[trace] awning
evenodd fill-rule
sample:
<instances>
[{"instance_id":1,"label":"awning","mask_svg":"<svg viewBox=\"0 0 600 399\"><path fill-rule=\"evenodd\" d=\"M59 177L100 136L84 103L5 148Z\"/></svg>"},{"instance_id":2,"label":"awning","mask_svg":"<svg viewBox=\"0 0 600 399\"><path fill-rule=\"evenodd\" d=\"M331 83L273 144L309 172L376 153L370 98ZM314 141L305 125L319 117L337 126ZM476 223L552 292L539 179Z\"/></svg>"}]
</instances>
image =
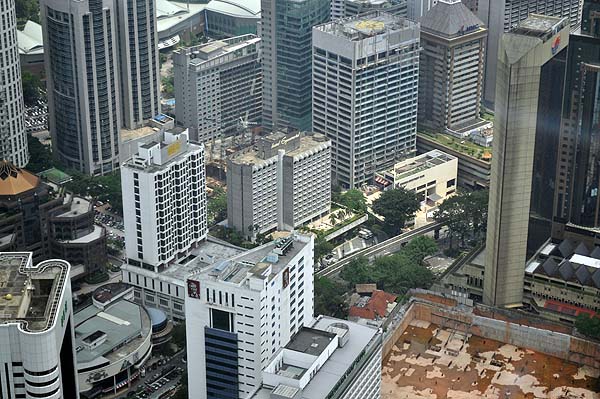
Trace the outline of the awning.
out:
<instances>
[{"instance_id":1,"label":"awning","mask_svg":"<svg viewBox=\"0 0 600 399\"><path fill-rule=\"evenodd\" d=\"M442 199L442 197L436 193L431 193L433 194L428 195L428 199L432 201L436 202Z\"/></svg>"},{"instance_id":2,"label":"awning","mask_svg":"<svg viewBox=\"0 0 600 399\"><path fill-rule=\"evenodd\" d=\"M176 35L166 40L162 41L158 43L158 49L161 50L177 45L180 41L181 40L179 35Z\"/></svg>"},{"instance_id":3,"label":"awning","mask_svg":"<svg viewBox=\"0 0 600 399\"><path fill-rule=\"evenodd\" d=\"M375 176L374 181L375 179L375 182L385 187L391 184L389 181L384 178L380 176Z\"/></svg>"}]
</instances>

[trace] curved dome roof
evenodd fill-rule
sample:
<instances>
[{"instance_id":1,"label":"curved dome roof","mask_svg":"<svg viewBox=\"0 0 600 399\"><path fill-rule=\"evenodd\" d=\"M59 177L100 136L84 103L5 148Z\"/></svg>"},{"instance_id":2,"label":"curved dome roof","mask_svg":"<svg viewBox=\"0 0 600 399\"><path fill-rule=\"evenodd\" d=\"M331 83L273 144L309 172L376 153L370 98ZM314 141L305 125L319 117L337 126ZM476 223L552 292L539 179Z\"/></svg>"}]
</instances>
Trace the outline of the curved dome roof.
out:
<instances>
[{"instance_id":1,"label":"curved dome roof","mask_svg":"<svg viewBox=\"0 0 600 399\"><path fill-rule=\"evenodd\" d=\"M39 177L25 170L18 168L8 161L4 160L0 162L0 196L7 196L16 195L28 191L37 187L39 183Z\"/></svg>"},{"instance_id":2,"label":"curved dome roof","mask_svg":"<svg viewBox=\"0 0 600 399\"><path fill-rule=\"evenodd\" d=\"M156 326L160 325L166 321L167 317L165 313L163 311L156 308L146 308L147 311L150 317L151 321L153 327Z\"/></svg>"}]
</instances>

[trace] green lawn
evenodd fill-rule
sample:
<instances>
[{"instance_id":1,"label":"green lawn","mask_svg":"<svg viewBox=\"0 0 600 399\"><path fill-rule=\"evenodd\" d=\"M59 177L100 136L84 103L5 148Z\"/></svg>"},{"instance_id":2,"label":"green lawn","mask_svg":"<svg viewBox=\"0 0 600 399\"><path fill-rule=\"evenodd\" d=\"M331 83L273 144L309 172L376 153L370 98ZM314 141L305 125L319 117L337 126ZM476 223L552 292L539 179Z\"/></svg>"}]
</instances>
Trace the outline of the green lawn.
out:
<instances>
[{"instance_id":1,"label":"green lawn","mask_svg":"<svg viewBox=\"0 0 600 399\"><path fill-rule=\"evenodd\" d=\"M481 146L466 139L459 139L446 134L430 132L431 131L419 131L418 134L464 154L469 155L478 159L482 159L484 152L491 152L491 148L488 148Z\"/></svg>"}]
</instances>

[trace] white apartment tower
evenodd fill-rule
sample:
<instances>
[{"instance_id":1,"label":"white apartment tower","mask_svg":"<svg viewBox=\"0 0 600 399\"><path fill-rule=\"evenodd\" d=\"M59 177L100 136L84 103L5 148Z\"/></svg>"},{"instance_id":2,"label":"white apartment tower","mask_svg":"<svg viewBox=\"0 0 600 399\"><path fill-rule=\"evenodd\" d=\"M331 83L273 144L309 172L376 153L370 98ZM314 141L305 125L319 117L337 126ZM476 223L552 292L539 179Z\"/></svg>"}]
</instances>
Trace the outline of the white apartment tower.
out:
<instances>
[{"instance_id":1,"label":"white apartment tower","mask_svg":"<svg viewBox=\"0 0 600 399\"><path fill-rule=\"evenodd\" d=\"M204 153L203 145L189 142L187 130L174 132L165 132L163 141L140 144L138 154L123 164L121 168L126 252L128 264L159 272L205 239L207 234Z\"/></svg>"},{"instance_id":2,"label":"white apartment tower","mask_svg":"<svg viewBox=\"0 0 600 399\"><path fill-rule=\"evenodd\" d=\"M187 281L187 294L185 299L188 361L189 383L190 398L197 399L218 398L248 398L262 387L262 369L267 366L276 352L290 341L291 337L306 325L311 325L314 311L313 292L313 236L293 234L256 248L189 277Z\"/></svg>"},{"instance_id":3,"label":"white apartment tower","mask_svg":"<svg viewBox=\"0 0 600 399\"><path fill-rule=\"evenodd\" d=\"M378 10L352 18L335 20L313 28L313 131L327 135L332 141L332 177L344 187L357 187L371 181L375 173L390 167L400 159L415 153L417 122L417 106L419 71L419 24Z\"/></svg>"},{"instance_id":4,"label":"white apartment tower","mask_svg":"<svg viewBox=\"0 0 600 399\"><path fill-rule=\"evenodd\" d=\"M2 377L0 379L0 397L4 399L27 398L62 399L79 399L75 352L75 342L71 286L69 277L70 267L68 262L60 260L50 260L34 265L31 252L18 253L0 252L0 298L0 368Z\"/></svg>"},{"instance_id":5,"label":"white apartment tower","mask_svg":"<svg viewBox=\"0 0 600 399\"><path fill-rule=\"evenodd\" d=\"M10 0L0 0L0 18L2 22L0 26L0 159L8 160L18 167L25 167L29 160L27 141L24 118L24 108L17 38L17 26L15 6L15 2Z\"/></svg>"},{"instance_id":6,"label":"white apartment tower","mask_svg":"<svg viewBox=\"0 0 600 399\"><path fill-rule=\"evenodd\" d=\"M50 119L49 123L54 152L60 161L66 166L91 175L103 175L119 168L119 133L122 126L130 128L141 126L143 119L148 119L157 114L159 110L158 66L156 18L156 8L154 2L149 0L41 0L40 5L43 32Z\"/></svg>"},{"instance_id":7,"label":"white apartment tower","mask_svg":"<svg viewBox=\"0 0 600 399\"><path fill-rule=\"evenodd\" d=\"M251 236L278 228L280 230L291 230L330 211L331 193L331 142L327 137L321 134L292 133L288 134L277 132L261 138L254 147L236 153L228 159L227 175L228 225L246 236Z\"/></svg>"},{"instance_id":8,"label":"white apartment tower","mask_svg":"<svg viewBox=\"0 0 600 399\"><path fill-rule=\"evenodd\" d=\"M191 129L192 139L203 142L225 134L236 133L241 124L248 122L257 122L261 119L262 105L262 75L259 54L260 38L251 34L215 41L197 46L175 50L173 56L173 63L177 122Z\"/></svg>"},{"instance_id":9,"label":"white apartment tower","mask_svg":"<svg viewBox=\"0 0 600 399\"><path fill-rule=\"evenodd\" d=\"M488 28L489 32L487 40L484 98L486 104L492 106L495 100L496 80L498 65L498 53L502 34L508 32L531 14L538 14L555 17L568 18L572 30L580 24L582 11L583 0L479 0L478 9L478 16Z\"/></svg>"}]
</instances>

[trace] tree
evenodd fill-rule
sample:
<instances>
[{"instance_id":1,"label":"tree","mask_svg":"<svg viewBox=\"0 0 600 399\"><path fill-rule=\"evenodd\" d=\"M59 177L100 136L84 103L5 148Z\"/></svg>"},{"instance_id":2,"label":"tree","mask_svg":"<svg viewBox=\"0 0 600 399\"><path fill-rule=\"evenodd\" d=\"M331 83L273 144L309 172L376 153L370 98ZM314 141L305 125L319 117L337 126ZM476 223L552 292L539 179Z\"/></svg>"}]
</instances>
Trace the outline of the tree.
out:
<instances>
[{"instance_id":1,"label":"tree","mask_svg":"<svg viewBox=\"0 0 600 399\"><path fill-rule=\"evenodd\" d=\"M54 164L50 147L43 144L35 137L31 135L27 135L27 139L29 152L30 156L29 163L27 164L26 169L33 173L38 173L51 168L55 165Z\"/></svg>"},{"instance_id":2,"label":"tree","mask_svg":"<svg viewBox=\"0 0 600 399\"><path fill-rule=\"evenodd\" d=\"M227 217L227 195L224 189L220 187L216 187L213 191L211 198L208 199L208 206L207 206L209 222L212 223L217 223L223 220Z\"/></svg>"},{"instance_id":3,"label":"tree","mask_svg":"<svg viewBox=\"0 0 600 399\"><path fill-rule=\"evenodd\" d=\"M462 192L445 200L434 214L434 219L439 222L445 222L448 228L451 238L458 238L463 247L466 239L471 238L479 242L484 239L487 226L488 193L487 189L473 192Z\"/></svg>"},{"instance_id":4,"label":"tree","mask_svg":"<svg viewBox=\"0 0 600 399\"><path fill-rule=\"evenodd\" d=\"M117 171L111 174L102 176L91 176L75 171L69 171L73 179L65 185L68 190L82 196L90 196L98 200L110 203L114 212L122 214L122 195L120 173Z\"/></svg>"},{"instance_id":5,"label":"tree","mask_svg":"<svg viewBox=\"0 0 600 399\"><path fill-rule=\"evenodd\" d=\"M436 241L432 238L428 236L418 236L410 241L401 251L404 255L410 259L416 264L422 265L423 261L425 257L430 256L434 254L438 251L438 247Z\"/></svg>"},{"instance_id":6,"label":"tree","mask_svg":"<svg viewBox=\"0 0 600 399\"><path fill-rule=\"evenodd\" d=\"M575 321L575 326L580 333L591 338L600 339L600 318L596 317L591 317L587 314L583 313L578 316Z\"/></svg>"},{"instance_id":7,"label":"tree","mask_svg":"<svg viewBox=\"0 0 600 399\"><path fill-rule=\"evenodd\" d=\"M165 96L170 98L174 96L174 77L171 75L162 78L161 83L162 81L162 90Z\"/></svg>"},{"instance_id":8,"label":"tree","mask_svg":"<svg viewBox=\"0 0 600 399\"><path fill-rule=\"evenodd\" d=\"M398 253L389 256L379 257L370 265L368 258L360 257L352 260L340 273L340 277L349 282L351 286L363 283L377 283L378 287L394 293L403 294L413 288L428 288L433 282L433 273L423 265L423 258L437 252L437 246L432 238L421 236L415 238Z\"/></svg>"},{"instance_id":9,"label":"tree","mask_svg":"<svg viewBox=\"0 0 600 399\"><path fill-rule=\"evenodd\" d=\"M414 218L415 212L421 207L415 193L402 188L389 190L384 191L380 197L374 201L372 207L374 212L384 217L384 228L391 234L398 235L408 219Z\"/></svg>"},{"instance_id":10,"label":"tree","mask_svg":"<svg viewBox=\"0 0 600 399\"><path fill-rule=\"evenodd\" d=\"M29 106L35 105L40 98L40 89L42 88L42 84L38 76L35 75L26 70L22 70L21 72L23 92L23 96L25 104Z\"/></svg>"},{"instance_id":11,"label":"tree","mask_svg":"<svg viewBox=\"0 0 600 399\"><path fill-rule=\"evenodd\" d=\"M180 323L176 325L175 325L172 331L172 335L171 342L175 344L179 348L184 348L186 345L186 328L185 323Z\"/></svg>"},{"instance_id":12,"label":"tree","mask_svg":"<svg viewBox=\"0 0 600 399\"><path fill-rule=\"evenodd\" d=\"M340 277L345 280L353 287L357 284L373 282L377 281L378 277L373 267L369 265L369 260L364 257L358 257L351 260L347 266L340 271Z\"/></svg>"},{"instance_id":13,"label":"tree","mask_svg":"<svg viewBox=\"0 0 600 399\"><path fill-rule=\"evenodd\" d=\"M352 189L347 191L339 196L339 203L344 206L353 211L359 213L366 213L367 209L366 199L364 195L360 190L356 189Z\"/></svg>"},{"instance_id":14,"label":"tree","mask_svg":"<svg viewBox=\"0 0 600 399\"><path fill-rule=\"evenodd\" d=\"M319 262L323 257L334 250L334 245L330 242L324 239L323 237L318 236L315 240L314 251L314 259L315 263Z\"/></svg>"},{"instance_id":15,"label":"tree","mask_svg":"<svg viewBox=\"0 0 600 399\"><path fill-rule=\"evenodd\" d=\"M348 307L343 297L345 291L343 286L325 277L315 277L314 284L314 291L315 315L326 315L339 318L343 318L347 315Z\"/></svg>"},{"instance_id":16,"label":"tree","mask_svg":"<svg viewBox=\"0 0 600 399\"><path fill-rule=\"evenodd\" d=\"M17 19L22 20L20 21L32 20L38 23L40 22L39 17L39 5L37 0L15 0L15 7Z\"/></svg>"}]
</instances>

